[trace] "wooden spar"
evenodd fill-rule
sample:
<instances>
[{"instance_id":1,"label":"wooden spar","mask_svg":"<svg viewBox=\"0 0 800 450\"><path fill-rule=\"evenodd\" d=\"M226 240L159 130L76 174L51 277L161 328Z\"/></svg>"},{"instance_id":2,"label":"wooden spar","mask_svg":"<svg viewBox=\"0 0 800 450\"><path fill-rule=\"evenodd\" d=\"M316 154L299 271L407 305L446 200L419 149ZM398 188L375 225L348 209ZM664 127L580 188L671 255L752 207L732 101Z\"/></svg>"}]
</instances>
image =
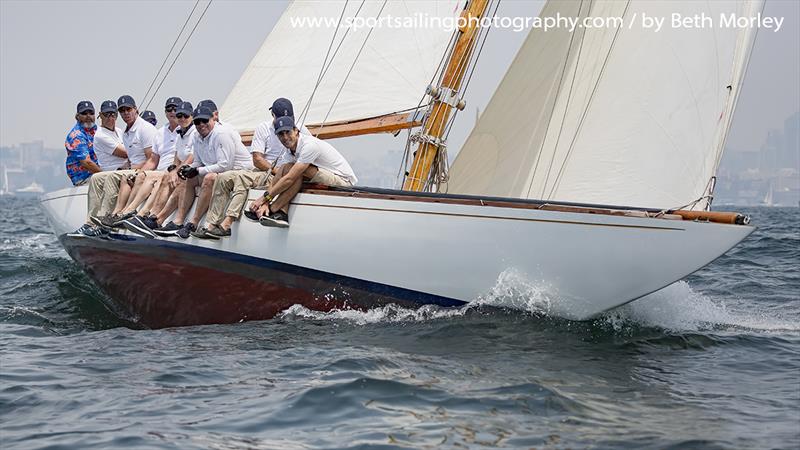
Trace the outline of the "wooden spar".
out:
<instances>
[{"instance_id":1,"label":"wooden spar","mask_svg":"<svg viewBox=\"0 0 800 450\"><path fill-rule=\"evenodd\" d=\"M313 135L321 139L330 139L368 134L387 132L393 132L408 128L416 127L421 125L420 120L414 120L414 113L398 113L361 120L355 121L333 123L324 125L316 124L307 125L307 127ZM253 129L240 132L244 145L251 145L253 136Z\"/></svg>"},{"instance_id":2,"label":"wooden spar","mask_svg":"<svg viewBox=\"0 0 800 450\"><path fill-rule=\"evenodd\" d=\"M404 183L403 190L420 191L424 189L438 150L437 142L442 137L453 106L447 100L446 95L442 95L441 99L435 100L431 113L424 125L423 139L415 153L411 169ZM443 94L447 91L458 92L464 77L475 39L477 38L479 29L478 23L486 11L489 0L470 0L460 16L465 19L459 29L459 34L452 53L445 70L439 92Z\"/></svg>"}]
</instances>

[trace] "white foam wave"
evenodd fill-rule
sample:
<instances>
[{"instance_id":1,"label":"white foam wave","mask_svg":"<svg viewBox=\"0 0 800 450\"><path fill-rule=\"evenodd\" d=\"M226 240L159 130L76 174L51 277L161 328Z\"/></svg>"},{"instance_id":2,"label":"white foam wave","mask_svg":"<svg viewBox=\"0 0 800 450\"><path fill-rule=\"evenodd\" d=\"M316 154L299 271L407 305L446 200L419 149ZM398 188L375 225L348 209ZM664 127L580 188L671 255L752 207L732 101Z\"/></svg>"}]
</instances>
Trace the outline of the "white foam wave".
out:
<instances>
[{"instance_id":1,"label":"white foam wave","mask_svg":"<svg viewBox=\"0 0 800 450\"><path fill-rule=\"evenodd\" d=\"M443 308L433 305L426 305L416 309L404 308L394 304L386 305L382 307L374 308L365 311L352 309L337 309L326 312L311 310L297 303L281 313L279 317L285 319L293 319L297 318L317 320L341 320L361 325L383 322L418 322L444 318L463 316L470 307L452 308Z\"/></svg>"},{"instance_id":2,"label":"white foam wave","mask_svg":"<svg viewBox=\"0 0 800 450\"><path fill-rule=\"evenodd\" d=\"M729 302L713 298L693 290L686 281L679 281L629 304L604 314L602 319L618 330L632 322L644 326L657 327L674 331L704 331L729 328L768 332L800 332L800 323L796 320L787 320L782 317L777 317L772 313L760 309L751 303Z\"/></svg>"},{"instance_id":3,"label":"white foam wave","mask_svg":"<svg viewBox=\"0 0 800 450\"><path fill-rule=\"evenodd\" d=\"M733 299L729 302L713 298L695 291L686 281L679 281L663 289L602 315L599 320L620 331L636 325L681 332L694 332L731 329L741 331L792 333L800 332L800 320L777 316L775 312L760 309L750 301L740 301ZM348 309L325 312L314 311L299 305L295 305L283 312L280 317L288 319L297 318L317 320L342 320L361 325L383 322L416 322L464 316L470 310L484 306L499 307L513 309L537 316L556 316L561 300L557 292L547 283L532 279L516 269L510 268L500 274L495 284L486 294L459 308L445 308L432 305L427 305L417 309L407 308L392 304L364 311Z\"/></svg>"},{"instance_id":4,"label":"white foam wave","mask_svg":"<svg viewBox=\"0 0 800 450\"><path fill-rule=\"evenodd\" d=\"M0 250L5 251L17 249L27 249L42 250L47 248L48 238L52 238L52 235L46 234L36 234L20 239L10 239L8 238L4 239L0 245Z\"/></svg>"}]
</instances>

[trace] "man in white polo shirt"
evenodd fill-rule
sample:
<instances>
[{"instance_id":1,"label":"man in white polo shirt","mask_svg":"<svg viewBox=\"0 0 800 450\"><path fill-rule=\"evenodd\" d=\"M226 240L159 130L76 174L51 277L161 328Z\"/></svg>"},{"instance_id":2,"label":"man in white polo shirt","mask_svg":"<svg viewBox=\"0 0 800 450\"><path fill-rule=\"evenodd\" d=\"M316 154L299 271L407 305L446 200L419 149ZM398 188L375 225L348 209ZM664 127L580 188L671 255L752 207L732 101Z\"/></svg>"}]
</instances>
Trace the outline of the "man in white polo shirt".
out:
<instances>
[{"instance_id":1,"label":"man in white polo shirt","mask_svg":"<svg viewBox=\"0 0 800 450\"><path fill-rule=\"evenodd\" d=\"M178 97L169 97L165 105L165 115L169 123L157 129L153 145L153 152L157 162L156 170L149 170L138 174L126 206L116 213L122 218L122 225L129 230L150 237L154 237L143 221L148 216L157 196L151 194L157 192L164 175L168 174L167 170L174 162L178 130L178 121L176 115L176 109L183 101Z\"/></svg>"},{"instance_id":2,"label":"man in white polo shirt","mask_svg":"<svg viewBox=\"0 0 800 450\"><path fill-rule=\"evenodd\" d=\"M291 116L275 118L274 127L279 140L296 158L296 162L282 165L278 170L269 187L262 198L253 203L251 210L255 211L263 226L288 227L288 207L291 201L300 190L304 179L310 182L331 186L353 186L357 181L355 174L347 161L332 145L313 136L307 136L300 133Z\"/></svg>"},{"instance_id":3,"label":"man in white polo shirt","mask_svg":"<svg viewBox=\"0 0 800 450\"><path fill-rule=\"evenodd\" d=\"M247 170L229 171L219 175L214 184L213 195L206 219L206 228L212 236L223 237L231 235L231 226L240 216L247 199L247 195L250 188L262 188L267 186L276 168L285 163L294 162L294 157L279 141L275 132L273 123L274 119L280 116L293 116L293 105L287 98L277 98L269 109L272 115L271 119L263 122L256 127L250 149L254 170ZM311 135L306 126L300 126L300 132L307 135Z\"/></svg>"},{"instance_id":4,"label":"man in white polo shirt","mask_svg":"<svg viewBox=\"0 0 800 450\"><path fill-rule=\"evenodd\" d=\"M228 129L216 123L213 111L205 106L199 106L193 113L193 122L197 132L193 146L194 158L191 165L185 165L180 168L179 176L187 181L184 186L185 190L178 213L173 221L176 224L184 224L176 234L182 238L188 238L189 234L196 231L196 226L208 208L215 180L218 174L229 170L252 169L252 162L249 153L242 143L240 138L236 138ZM197 185L201 186L194 215L191 221L183 223L191 207L194 196L194 190Z\"/></svg>"},{"instance_id":5,"label":"man in white polo shirt","mask_svg":"<svg viewBox=\"0 0 800 450\"><path fill-rule=\"evenodd\" d=\"M129 168L129 164L126 151L122 139L122 130L116 126L116 120L118 115L116 102L109 100L105 100L101 105L101 125L95 133L94 148L100 166L103 171L110 171Z\"/></svg>"},{"instance_id":6,"label":"man in white polo shirt","mask_svg":"<svg viewBox=\"0 0 800 450\"><path fill-rule=\"evenodd\" d=\"M97 225L101 225L106 228L115 226L119 218L112 213L123 207L127 201L136 173L156 167L156 162L153 158L152 147L156 129L138 115L135 102L130 95L122 95L117 102L117 109L127 127L122 134L122 138L131 166L131 170L118 170L111 172L101 172L103 176L90 182L88 201L89 201L89 220ZM99 194L94 199L93 192Z\"/></svg>"}]
</instances>

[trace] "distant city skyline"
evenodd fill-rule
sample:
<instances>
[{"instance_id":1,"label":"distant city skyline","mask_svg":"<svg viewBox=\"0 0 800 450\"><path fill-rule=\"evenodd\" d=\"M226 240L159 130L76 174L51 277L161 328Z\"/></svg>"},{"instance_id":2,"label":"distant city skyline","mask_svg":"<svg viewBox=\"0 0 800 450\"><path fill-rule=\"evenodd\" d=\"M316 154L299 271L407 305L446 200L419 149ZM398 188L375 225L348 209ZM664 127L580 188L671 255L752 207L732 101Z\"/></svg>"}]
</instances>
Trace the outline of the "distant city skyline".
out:
<instances>
[{"instance_id":1,"label":"distant city skyline","mask_svg":"<svg viewBox=\"0 0 800 450\"><path fill-rule=\"evenodd\" d=\"M195 2L183 0L155 2L20 1L5 0L0 3L0 98L0 145L7 146L42 138L47 147L61 147L67 130L71 127L76 102L85 98L99 104L102 100L126 94L142 97ZM171 95L185 96L191 100L210 98L222 102L285 8L287 1L259 2L232 0L212 3L175 67L171 71L150 107L163 122L162 100ZM800 1L767 0L764 15L784 17L784 24L779 32L763 30L759 33L727 144L728 151L755 151L771 129L778 129L786 117L800 108L800 52L796 49L800 38ZM451 156L455 155L472 127L474 112L484 108L527 33L498 29L491 32L478 70L467 94L467 109L460 117L450 139ZM384 136L349 141L344 151L370 159L377 148L396 149L400 144ZM537 15L543 1L501 2L498 14L509 16ZM193 17L198 18L208 2L201 0ZM374 154L375 161L383 160L383 155Z\"/></svg>"}]
</instances>

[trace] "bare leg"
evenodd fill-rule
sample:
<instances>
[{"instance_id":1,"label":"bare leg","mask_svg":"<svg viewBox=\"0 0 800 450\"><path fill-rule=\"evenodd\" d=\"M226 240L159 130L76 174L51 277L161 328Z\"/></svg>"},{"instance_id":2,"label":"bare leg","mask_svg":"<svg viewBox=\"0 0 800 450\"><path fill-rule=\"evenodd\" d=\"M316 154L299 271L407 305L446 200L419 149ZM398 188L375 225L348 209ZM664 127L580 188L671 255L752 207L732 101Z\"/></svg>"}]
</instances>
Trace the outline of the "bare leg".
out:
<instances>
[{"instance_id":1,"label":"bare leg","mask_svg":"<svg viewBox=\"0 0 800 450\"><path fill-rule=\"evenodd\" d=\"M119 214L126 204L130 195L132 191L132 187L128 183L126 177L123 177L119 185L119 192L117 198L116 204L112 214Z\"/></svg>"},{"instance_id":2,"label":"bare leg","mask_svg":"<svg viewBox=\"0 0 800 450\"><path fill-rule=\"evenodd\" d=\"M193 218L192 223L199 224L202 217L206 212L209 206L213 191L214 182L217 177L217 173L207 173L204 178Z\"/></svg>"},{"instance_id":3,"label":"bare leg","mask_svg":"<svg viewBox=\"0 0 800 450\"><path fill-rule=\"evenodd\" d=\"M183 183L181 183L174 189L164 205L156 215L156 220L159 224L163 224L166 219L176 210L181 203L185 193L185 187Z\"/></svg>"},{"instance_id":4,"label":"bare leg","mask_svg":"<svg viewBox=\"0 0 800 450\"><path fill-rule=\"evenodd\" d=\"M181 197L178 211L173 222L178 225L182 225L194 201L195 195L194 191L199 182L197 177L185 181L184 186L184 190Z\"/></svg>"},{"instance_id":5,"label":"bare leg","mask_svg":"<svg viewBox=\"0 0 800 450\"><path fill-rule=\"evenodd\" d=\"M122 212L123 214L131 212L144 202L147 201L140 212L145 212L149 211L149 197L154 188L158 185L162 175L151 174L146 177L142 183L139 183L137 178L137 186L133 187L136 192L132 199ZM138 190L135 189L138 185Z\"/></svg>"}]
</instances>

